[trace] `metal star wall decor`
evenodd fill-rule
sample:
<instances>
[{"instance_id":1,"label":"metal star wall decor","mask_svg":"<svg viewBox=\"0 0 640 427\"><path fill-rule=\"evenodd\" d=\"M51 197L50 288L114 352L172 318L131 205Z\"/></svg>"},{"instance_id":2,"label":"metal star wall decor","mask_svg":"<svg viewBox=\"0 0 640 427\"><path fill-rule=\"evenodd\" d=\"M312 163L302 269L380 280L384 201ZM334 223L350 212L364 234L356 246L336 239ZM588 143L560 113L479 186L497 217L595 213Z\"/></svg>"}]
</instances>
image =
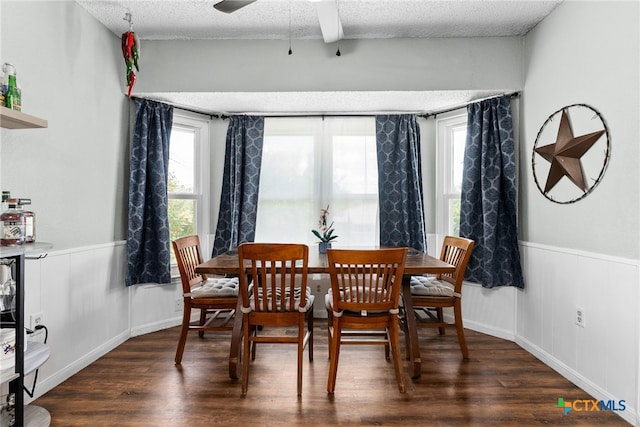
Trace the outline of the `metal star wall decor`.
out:
<instances>
[{"instance_id":1,"label":"metal star wall decor","mask_svg":"<svg viewBox=\"0 0 640 427\"><path fill-rule=\"evenodd\" d=\"M609 151L608 132L606 126L599 113L590 107L583 104L577 104L565 107L550 116L541 128L534 146L532 161L535 179L539 189L546 198L558 203L569 203L574 202L584 197L592 191L602 177L608 161ZM554 143L538 146L540 142L544 143L545 130L548 134L552 129L547 130L547 125L560 114L560 121ZM538 182L538 175L543 175L542 168L538 167L535 160L536 154L542 157L549 164L544 190ZM580 124L590 132L575 137L570 118L570 109L572 115L579 115L582 120ZM583 165L583 160L588 152L606 133L606 143L603 153L590 153L589 162ZM581 191L573 195L571 190L564 189L555 191L552 195L552 191L560 182L564 176Z\"/></svg>"}]
</instances>

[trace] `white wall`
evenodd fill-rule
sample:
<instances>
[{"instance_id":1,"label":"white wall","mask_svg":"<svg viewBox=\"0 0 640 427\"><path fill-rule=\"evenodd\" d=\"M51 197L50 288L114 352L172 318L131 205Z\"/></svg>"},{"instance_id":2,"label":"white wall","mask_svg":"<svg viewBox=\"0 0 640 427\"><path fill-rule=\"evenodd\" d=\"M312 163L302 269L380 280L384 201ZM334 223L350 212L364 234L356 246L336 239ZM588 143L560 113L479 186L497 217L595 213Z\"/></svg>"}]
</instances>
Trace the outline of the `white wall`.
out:
<instances>
[{"instance_id":1,"label":"white wall","mask_svg":"<svg viewBox=\"0 0 640 427\"><path fill-rule=\"evenodd\" d=\"M128 183L128 124L129 102L123 94L124 70L119 39L72 1L19 2L2 0L1 5L1 37L0 62L14 63L23 92L23 112L49 120L49 128L34 130L1 130L0 155L0 188L11 191L13 195L31 198L37 217L37 240L51 242L54 246L42 260L26 260L25 285L25 318L27 325L31 314L42 313L49 331L50 359L40 370L36 392L39 396L132 336L180 324L182 312L176 309L176 299L182 295L180 285L141 285L129 288L124 285L126 258L126 215Z\"/></svg>"},{"instance_id":2,"label":"white wall","mask_svg":"<svg viewBox=\"0 0 640 427\"><path fill-rule=\"evenodd\" d=\"M523 109L521 135L520 240L635 259L640 258L640 196L639 153L640 117L639 96L640 92L639 3L608 1L581 2L569 1L561 4L525 38L525 82L522 100ZM605 119L611 135L611 156L609 165L601 182L589 196L577 203L562 205L550 202L536 188L531 169L531 155L537 132L550 114L565 106L576 103L585 103L597 109Z\"/></svg>"},{"instance_id":3,"label":"white wall","mask_svg":"<svg viewBox=\"0 0 640 427\"><path fill-rule=\"evenodd\" d=\"M34 2L1 1L1 61L16 65L18 82L22 87L22 111L48 120L49 128L33 130L1 130L0 160L1 166L0 187L18 197L32 198L32 209L37 215L37 240L55 243L57 249L87 245L107 243L126 238L126 217L128 174L128 146L127 142L128 104L122 93L121 81L124 69L119 39L73 2Z\"/></svg>"},{"instance_id":4,"label":"white wall","mask_svg":"<svg viewBox=\"0 0 640 427\"><path fill-rule=\"evenodd\" d=\"M526 286L524 290L516 292L516 341L551 366L600 399L626 400L628 406L622 417L638 425L638 307L640 240L639 176L640 56L639 24L640 6L639 2L568 2L563 3L525 37L526 76L522 99L520 181L520 229L523 246L522 256ZM538 130L549 115L564 106L575 103L585 103L593 106L603 115L611 134L611 156L609 166L599 186L585 199L569 205L555 204L543 197L536 188L530 164L532 150ZM584 308L587 324L582 328L575 324L576 307Z\"/></svg>"},{"instance_id":5,"label":"white wall","mask_svg":"<svg viewBox=\"0 0 640 427\"><path fill-rule=\"evenodd\" d=\"M296 41L295 55L286 56L286 41L267 40L261 41L231 40L213 41L144 41L140 64L142 70L153 70L153 73L141 74L135 90L141 92L204 92L335 91L370 91L471 90L508 90L520 88L522 83L521 39L516 37L498 37L494 38L351 40L341 41L340 46L343 56L335 57L335 46L325 44L320 40Z\"/></svg>"}]
</instances>

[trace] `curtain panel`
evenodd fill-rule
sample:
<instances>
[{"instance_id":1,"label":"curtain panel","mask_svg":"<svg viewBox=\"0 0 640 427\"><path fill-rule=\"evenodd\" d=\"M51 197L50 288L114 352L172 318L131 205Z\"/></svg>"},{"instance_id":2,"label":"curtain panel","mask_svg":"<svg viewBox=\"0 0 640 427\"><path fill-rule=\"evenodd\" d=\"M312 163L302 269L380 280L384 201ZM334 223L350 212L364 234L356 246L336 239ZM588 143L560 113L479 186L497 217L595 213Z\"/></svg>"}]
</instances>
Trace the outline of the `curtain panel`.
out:
<instances>
[{"instance_id":1,"label":"curtain panel","mask_svg":"<svg viewBox=\"0 0 640 427\"><path fill-rule=\"evenodd\" d=\"M510 99L506 96L470 104L467 108L468 118L467 138L465 150L461 193L460 236L475 240L474 249L467 267L465 279L479 284L486 288L506 286L524 287L519 254L517 231L517 209L516 162Z\"/></svg>"},{"instance_id":2,"label":"curtain panel","mask_svg":"<svg viewBox=\"0 0 640 427\"><path fill-rule=\"evenodd\" d=\"M427 251L425 229L420 148L420 134L415 115L378 115L376 119L376 140L377 144L380 227L380 245L393 247L406 246L425 252Z\"/></svg>"},{"instance_id":3,"label":"curtain panel","mask_svg":"<svg viewBox=\"0 0 640 427\"><path fill-rule=\"evenodd\" d=\"M264 134L264 116L231 116L226 139L225 163L219 215L212 253L212 257L237 247L241 242L254 242L258 201L258 194Z\"/></svg>"},{"instance_id":4,"label":"curtain panel","mask_svg":"<svg viewBox=\"0 0 640 427\"><path fill-rule=\"evenodd\" d=\"M129 198L127 249L127 286L143 283L171 283L170 267L170 240L168 214L168 192L167 188L169 153L169 145L173 116L173 106L148 100L135 99L136 110L133 137L131 142L130 165Z\"/></svg>"}]
</instances>

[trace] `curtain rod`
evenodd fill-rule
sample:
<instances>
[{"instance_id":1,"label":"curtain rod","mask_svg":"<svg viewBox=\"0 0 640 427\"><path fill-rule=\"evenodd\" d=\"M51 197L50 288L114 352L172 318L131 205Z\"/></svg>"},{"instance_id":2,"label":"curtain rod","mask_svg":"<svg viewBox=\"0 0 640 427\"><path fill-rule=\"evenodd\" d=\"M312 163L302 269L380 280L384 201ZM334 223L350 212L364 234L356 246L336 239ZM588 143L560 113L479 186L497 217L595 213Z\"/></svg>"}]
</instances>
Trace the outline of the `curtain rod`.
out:
<instances>
[{"instance_id":1,"label":"curtain rod","mask_svg":"<svg viewBox=\"0 0 640 427\"><path fill-rule=\"evenodd\" d=\"M343 113L339 112L321 113L294 112L288 113L267 113L249 112L237 113L233 115L243 115L262 116L272 118L294 118L299 117L301 118L310 117L364 117L382 115L419 114L419 112L411 111L405 111L403 112L363 112L359 113L347 112ZM223 114L219 118L225 119L231 116Z\"/></svg>"},{"instance_id":2,"label":"curtain rod","mask_svg":"<svg viewBox=\"0 0 640 427\"><path fill-rule=\"evenodd\" d=\"M203 112L192 109L182 106L172 104L163 100L159 100L151 97L134 96L130 98L134 100L136 99L147 100L153 101L172 106L175 109L177 109L191 113L207 116L211 119L216 118L220 118L220 115Z\"/></svg>"},{"instance_id":3,"label":"curtain rod","mask_svg":"<svg viewBox=\"0 0 640 427\"><path fill-rule=\"evenodd\" d=\"M461 105L443 110L441 110L434 112L422 114L422 115L418 114L418 118L419 117L427 119L431 117L435 117L438 115L458 110L466 107L469 105L474 103L497 98L504 96L508 96L511 98L518 97L521 93L517 91L507 94L497 95L484 98L476 100L470 101Z\"/></svg>"},{"instance_id":4,"label":"curtain rod","mask_svg":"<svg viewBox=\"0 0 640 427\"><path fill-rule=\"evenodd\" d=\"M215 114L207 113L187 108L180 106L175 106L174 104L174 108L177 109L189 112L189 113L193 113L202 115L207 116L211 119L216 118L220 118L221 116L217 114Z\"/></svg>"}]
</instances>

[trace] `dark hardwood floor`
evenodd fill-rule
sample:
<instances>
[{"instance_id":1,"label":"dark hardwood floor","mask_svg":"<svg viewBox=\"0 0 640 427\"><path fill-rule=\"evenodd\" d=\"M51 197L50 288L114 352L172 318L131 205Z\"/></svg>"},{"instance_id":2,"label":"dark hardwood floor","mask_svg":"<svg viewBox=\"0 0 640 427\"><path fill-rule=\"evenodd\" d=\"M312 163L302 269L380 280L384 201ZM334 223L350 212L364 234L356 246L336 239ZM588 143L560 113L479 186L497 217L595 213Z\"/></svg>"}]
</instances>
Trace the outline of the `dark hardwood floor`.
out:
<instances>
[{"instance_id":1,"label":"dark hardwood floor","mask_svg":"<svg viewBox=\"0 0 640 427\"><path fill-rule=\"evenodd\" d=\"M466 333L471 359L463 362L454 331L438 337L437 330L420 330L422 354L422 378L410 380L405 360L406 394L399 394L391 362L386 361L382 347L345 346L341 352L335 396L331 397L326 393L328 366L326 320L317 319L315 329L314 362L309 364L306 351L302 399L296 397L296 354L294 346L266 344L258 347L257 357L251 366L247 398L241 398L240 380L229 380L227 362L230 333L209 333L203 338L189 334L181 369L173 363L179 330L174 328L133 338L33 402L49 410L53 426L224 426L353 425L477 426L584 425L629 425L613 411L570 411L566 416L556 405L559 397L569 401L594 399L514 343L471 331Z\"/></svg>"}]
</instances>

